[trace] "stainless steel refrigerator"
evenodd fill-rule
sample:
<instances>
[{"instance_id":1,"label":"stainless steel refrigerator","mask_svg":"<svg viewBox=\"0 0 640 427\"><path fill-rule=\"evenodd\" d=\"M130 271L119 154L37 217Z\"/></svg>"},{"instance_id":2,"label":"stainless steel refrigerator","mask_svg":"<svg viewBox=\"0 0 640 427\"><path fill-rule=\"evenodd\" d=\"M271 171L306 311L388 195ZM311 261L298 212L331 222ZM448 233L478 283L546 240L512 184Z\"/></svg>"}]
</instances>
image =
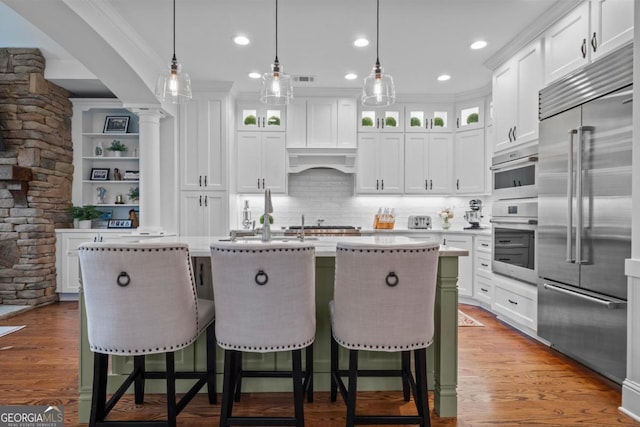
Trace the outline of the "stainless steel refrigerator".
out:
<instances>
[{"instance_id":1,"label":"stainless steel refrigerator","mask_svg":"<svg viewBox=\"0 0 640 427\"><path fill-rule=\"evenodd\" d=\"M571 77L542 90L540 94L539 184L538 273L538 335L547 340L557 349L618 383L624 381L626 370L627 279L624 273L624 261L631 256L632 114L631 55L628 48L626 52L619 52Z\"/></svg>"}]
</instances>

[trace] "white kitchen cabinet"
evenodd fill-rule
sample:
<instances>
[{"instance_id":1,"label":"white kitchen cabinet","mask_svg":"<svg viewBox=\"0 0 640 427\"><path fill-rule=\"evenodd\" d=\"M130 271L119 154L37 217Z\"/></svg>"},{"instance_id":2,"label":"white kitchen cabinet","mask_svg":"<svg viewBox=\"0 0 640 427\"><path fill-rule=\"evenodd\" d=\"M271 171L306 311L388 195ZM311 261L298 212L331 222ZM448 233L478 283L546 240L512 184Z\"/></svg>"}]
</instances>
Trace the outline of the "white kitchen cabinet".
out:
<instances>
[{"instance_id":1,"label":"white kitchen cabinet","mask_svg":"<svg viewBox=\"0 0 640 427\"><path fill-rule=\"evenodd\" d=\"M455 133L454 152L455 177L454 190L455 194L478 194L485 193L485 182L486 170L488 167L485 157L484 129L477 129L469 131L459 132Z\"/></svg>"},{"instance_id":2,"label":"white kitchen cabinet","mask_svg":"<svg viewBox=\"0 0 640 427\"><path fill-rule=\"evenodd\" d=\"M474 297L473 280L474 276L473 271L473 238L471 235L455 234L447 232L442 233L442 244L449 246L467 250L470 254L467 256L461 256L458 260L458 291L460 296L470 297Z\"/></svg>"},{"instance_id":3,"label":"white kitchen cabinet","mask_svg":"<svg viewBox=\"0 0 640 427\"><path fill-rule=\"evenodd\" d=\"M409 133L438 132L451 132L454 127L454 117L452 105L431 105L407 104L405 107L405 132Z\"/></svg>"},{"instance_id":4,"label":"white kitchen cabinet","mask_svg":"<svg viewBox=\"0 0 640 427\"><path fill-rule=\"evenodd\" d=\"M408 194L450 194L453 188L452 173L453 135L449 133L434 133L430 134L420 133L405 133L405 169L404 192Z\"/></svg>"},{"instance_id":5,"label":"white kitchen cabinet","mask_svg":"<svg viewBox=\"0 0 640 427\"><path fill-rule=\"evenodd\" d=\"M355 148L357 144L356 129L355 123L357 111L355 99L339 98L323 98L298 98L287 110L287 148Z\"/></svg>"},{"instance_id":6,"label":"white kitchen cabinet","mask_svg":"<svg viewBox=\"0 0 640 427\"><path fill-rule=\"evenodd\" d=\"M227 226L227 202L228 196L226 192L201 191L182 191L180 194L180 234L188 236L219 236L228 233Z\"/></svg>"},{"instance_id":7,"label":"white kitchen cabinet","mask_svg":"<svg viewBox=\"0 0 640 427\"><path fill-rule=\"evenodd\" d=\"M270 131L283 132L287 129L286 124L286 111L284 106L265 106L261 104L246 104L240 103L237 107L237 130L242 131Z\"/></svg>"},{"instance_id":8,"label":"white kitchen cabinet","mask_svg":"<svg viewBox=\"0 0 640 427\"><path fill-rule=\"evenodd\" d=\"M389 134L359 133L358 138L358 149L356 183L358 194L399 194L403 193L404 163L404 134L400 133Z\"/></svg>"},{"instance_id":9,"label":"white kitchen cabinet","mask_svg":"<svg viewBox=\"0 0 640 427\"><path fill-rule=\"evenodd\" d=\"M222 130L223 100L206 94L194 94L192 101L182 106L180 114L180 189L185 190L226 190L226 174L225 169L226 147L223 143Z\"/></svg>"},{"instance_id":10,"label":"white kitchen cabinet","mask_svg":"<svg viewBox=\"0 0 640 427\"><path fill-rule=\"evenodd\" d=\"M491 308L493 303L493 296L494 292L493 283L493 276L491 264L492 258L492 241L491 236L474 236L474 251L473 255L474 261L474 296L484 307Z\"/></svg>"},{"instance_id":11,"label":"white kitchen cabinet","mask_svg":"<svg viewBox=\"0 0 640 427\"><path fill-rule=\"evenodd\" d=\"M550 83L602 56L633 39L633 0L591 0L583 3L547 30L544 35L545 45L545 84Z\"/></svg>"},{"instance_id":12,"label":"white kitchen cabinet","mask_svg":"<svg viewBox=\"0 0 640 427\"><path fill-rule=\"evenodd\" d=\"M286 157L285 132L237 132L237 155L236 159L237 193L260 193L269 188L274 193L286 193Z\"/></svg>"},{"instance_id":13,"label":"white kitchen cabinet","mask_svg":"<svg viewBox=\"0 0 640 427\"><path fill-rule=\"evenodd\" d=\"M530 333L534 334L537 329L537 286L522 282L500 275L494 275L493 279L494 289L494 299L492 310L499 315L500 318Z\"/></svg>"},{"instance_id":14,"label":"white kitchen cabinet","mask_svg":"<svg viewBox=\"0 0 640 427\"><path fill-rule=\"evenodd\" d=\"M72 194L72 201L75 206L95 205L102 211L110 211L113 219L128 219L130 209L140 210L137 200L131 200L128 196L130 189L139 187L139 124L137 115L122 107L122 103L116 100L88 99L72 99L73 107L72 133L74 157L74 170ZM116 132L110 131L105 132L105 124L107 117L128 117L128 125L121 131ZM115 140L126 146L128 150L121 152L107 150ZM115 203L117 195L122 196L124 203ZM104 204L99 198L99 191L104 192ZM116 170L120 175L116 177Z\"/></svg>"},{"instance_id":15,"label":"white kitchen cabinet","mask_svg":"<svg viewBox=\"0 0 640 427\"><path fill-rule=\"evenodd\" d=\"M380 108L360 107L357 119L359 132L400 132L404 131L404 105L394 104L393 106Z\"/></svg>"},{"instance_id":16,"label":"white kitchen cabinet","mask_svg":"<svg viewBox=\"0 0 640 427\"><path fill-rule=\"evenodd\" d=\"M458 131L462 131L483 128L485 119L484 116L484 109L485 99L482 98L460 102L456 104L456 118L455 127Z\"/></svg>"},{"instance_id":17,"label":"white kitchen cabinet","mask_svg":"<svg viewBox=\"0 0 640 427\"><path fill-rule=\"evenodd\" d=\"M494 72L493 77L494 139L494 152L502 151L527 142L538 140L538 92L542 86L542 77L543 67L541 45L542 41L538 40L522 50L500 68Z\"/></svg>"}]
</instances>

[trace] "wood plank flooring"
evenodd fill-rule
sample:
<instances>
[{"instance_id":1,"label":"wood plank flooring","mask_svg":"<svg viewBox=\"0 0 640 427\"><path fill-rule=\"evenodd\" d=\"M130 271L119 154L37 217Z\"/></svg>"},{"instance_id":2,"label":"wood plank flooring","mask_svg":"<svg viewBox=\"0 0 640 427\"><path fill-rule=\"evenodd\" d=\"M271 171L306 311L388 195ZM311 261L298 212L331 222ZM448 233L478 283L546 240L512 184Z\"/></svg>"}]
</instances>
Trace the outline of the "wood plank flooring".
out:
<instances>
[{"instance_id":1,"label":"wood plank flooring","mask_svg":"<svg viewBox=\"0 0 640 427\"><path fill-rule=\"evenodd\" d=\"M617 410L621 400L620 387L543 345L511 329L480 308L463 306L463 310L486 326L459 328L459 414L457 418L440 418L432 414L433 427L520 426L579 426L583 427L640 426ZM66 426L78 425L77 411L78 315L77 302L63 302L32 310L0 321L0 326L27 324L25 329L0 338L0 405L64 405ZM331 427L344 425L345 407L341 402L329 403L328 393L316 393L314 404L305 404L306 427ZM256 393L244 395L237 409L245 414L292 414L290 395L284 393ZM404 402L398 392L364 392L358 395L360 410L381 413L414 413L413 402ZM180 426L218 426L219 405L209 406L204 396L197 396L178 418ZM163 396L151 395L143 406L136 407L130 399L121 403L113 418L162 417L164 412Z\"/></svg>"}]
</instances>

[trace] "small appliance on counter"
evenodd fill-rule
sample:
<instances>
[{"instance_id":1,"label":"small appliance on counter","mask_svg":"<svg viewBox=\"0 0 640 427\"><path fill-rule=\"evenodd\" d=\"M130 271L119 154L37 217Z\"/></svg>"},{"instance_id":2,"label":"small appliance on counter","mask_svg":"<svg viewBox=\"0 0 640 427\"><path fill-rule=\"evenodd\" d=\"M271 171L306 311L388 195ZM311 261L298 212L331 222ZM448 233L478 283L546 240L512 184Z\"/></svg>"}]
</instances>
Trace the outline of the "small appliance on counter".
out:
<instances>
[{"instance_id":1,"label":"small appliance on counter","mask_svg":"<svg viewBox=\"0 0 640 427\"><path fill-rule=\"evenodd\" d=\"M395 225L395 208L379 208L378 213L374 217L373 229L393 229Z\"/></svg>"},{"instance_id":2,"label":"small appliance on counter","mask_svg":"<svg viewBox=\"0 0 640 427\"><path fill-rule=\"evenodd\" d=\"M470 210L465 211L464 218L470 225L469 227L465 227L465 229L481 229L480 224L482 216L482 201L478 199L472 199L469 203Z\"/></svg>"},{"instance_id":3,"label":"small appliance on counter","mask_svg":"<svg viewBox=\"0 0 640 427\"><path fill-rule=\"evenodd\" d=\"M431 217L426 215L411 215L408 219L408 229L431 229L432 227Z\"/></svg>"}]
</instances>

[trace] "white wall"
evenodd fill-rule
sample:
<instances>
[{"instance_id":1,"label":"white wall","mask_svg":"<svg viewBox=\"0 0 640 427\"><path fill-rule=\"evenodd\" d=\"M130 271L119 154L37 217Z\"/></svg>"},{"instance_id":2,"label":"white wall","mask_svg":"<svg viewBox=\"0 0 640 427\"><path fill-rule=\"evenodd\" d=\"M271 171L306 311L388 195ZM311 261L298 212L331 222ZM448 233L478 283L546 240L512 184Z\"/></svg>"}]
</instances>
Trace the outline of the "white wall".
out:
<instances>
[{"instance_id":1,"label":"white wall","mask_svg":"<svg viewBox=\"0 0 640 427\"><path fill-rule=\"evenodd\" d=\"M395 208L397 218L395 228L407 229L408 215L426 214L432 217L434 230L441 228L436 212L443 208L450 207L454 209L454 217L451 228L462 228L469 225L463 217L471 199L481 199L486 207L482 210L486 217L482 222L487 224L490 211L490 204L488 197L469 196L463 197L415 196L365 196L355 195L355 175L343 173L333 169L311 169L301 173L288 175L288 195L273 195L272 199L274 210L274 229L299 224L303 213L307 225L313 225L318 218L324 219L324 225L352 225L370 229L373 223L373 218L379 207ZM245 200L249 200L252 217L256 222L263 212L264 204L264 196L239 194L232 196L230 204L235 204L238 215L230 218L231 229L241 228L242 210Z\"/></svg>"}]
</instances>

